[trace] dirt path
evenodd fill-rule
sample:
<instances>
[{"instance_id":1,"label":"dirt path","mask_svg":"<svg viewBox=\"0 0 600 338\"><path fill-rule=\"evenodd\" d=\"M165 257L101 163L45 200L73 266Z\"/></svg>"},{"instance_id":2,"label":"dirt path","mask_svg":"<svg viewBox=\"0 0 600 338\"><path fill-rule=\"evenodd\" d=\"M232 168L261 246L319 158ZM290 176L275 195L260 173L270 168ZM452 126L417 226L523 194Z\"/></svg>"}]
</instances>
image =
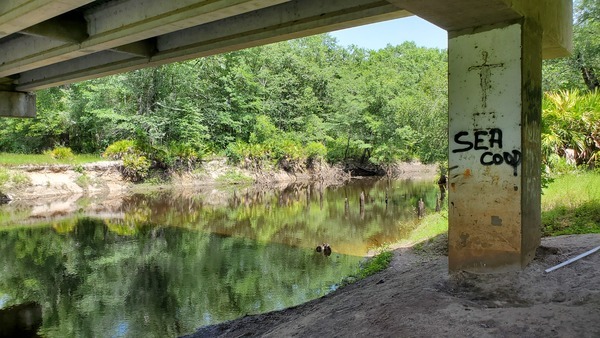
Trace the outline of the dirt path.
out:
<instances>
[{"instance_id":1,"label":"dirt path","mask_svg":"<svg viewBox=\"0 0 600 338\"><path fill-rule=\"evenodd\" d=\"M290 309L248 317L218 325L203 328L189 337L240 337L244 336L277 337L542 337L600 337L600 253L593 254L575 263L546 274L544 270L592 248L600 245L600 234L544 238L535 260L523 271L493 275L461 273L450 277L447 272L447 259L444 255L446 238L439 238L418 251L409 248L397 249L391 267L380 273L336 291L324 297Z\"/></svg>"}]
</instances>

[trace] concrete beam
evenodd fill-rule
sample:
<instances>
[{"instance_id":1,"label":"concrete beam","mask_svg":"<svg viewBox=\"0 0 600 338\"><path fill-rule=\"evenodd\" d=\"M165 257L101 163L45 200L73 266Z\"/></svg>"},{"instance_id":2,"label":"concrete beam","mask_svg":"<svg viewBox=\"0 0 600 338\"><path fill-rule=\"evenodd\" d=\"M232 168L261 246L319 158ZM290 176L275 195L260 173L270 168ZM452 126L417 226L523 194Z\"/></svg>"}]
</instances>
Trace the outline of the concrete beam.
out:
<instances>
[{"instance_id":1,"label":"concrete beam","mask_svg":"<svg viewBox=\"0 0 600 338\"><path fill-rule=\"evenodd\" d=\"M87 31L78 33L90 36L80 43L66 42L33 36L21 36L0 44L0 48L5 50L0 56L0 77L26 71L105 50L147 39L160 35L222 19L289 1L290 0L219 0L215 1L175 0L168 1L158 0L126 0L122 1L110 2L89 9L84 15L87 24Z\"/></svg>"},{"instance_id":2,"label":"concrete beam","mask_svg":"<svg viewBox=\"0 0 600 338\"><path fill-rule=\"evenodd\" d=\"M22 30L82 6L95 1L93 0L3 0L0 3L0 38Z\"/></svg>"},{"instance_id":3,"label":"concrete beam","mask_svg":"<svg viewBox=\"0 0 600 338\"><path fill-rule=\"evenodd\" d=\"M543 34L542 42L543 54L543 58L547 59L568 56L572 51L573 19L573 7L572 0L502 0L515 11L521 15L530 19L537 23L542 28Z\"/></svg>"},{"instance_id":4,"label":"concrete beam","mask_svg":"<svg viewBox=\"0 0 600 338\"><path fill-rule=\"evenodd\" d=\"M68 43L79 43L88 38L87 29L87 24L83 17L67 16L59 16L22 30L19 33L26 35L37 37L42 37Z\"/></svg>"},{"instance_id":5,"label":"concrete beam","mask_svg":"<svg viewBox=\"0 0 600 338\"><path fill-rule=\"evenodd\" d=\"M512 9L502 0L461 0L457 1L437 0L430 1L416 0L388 0L400 8L405 9L422 18L448 31L455 31L460 30L503 22L519 18L521 15Z\"/></svg>"},{"instance_id":6,"label":"concrete beam","mask_svg":"<svg viewBox=\"0 0 600 338\"><path fill-rule=\"evenodd\" d=\"M157 52L156 38L152 38L117 47L111 49L111 51L125 53L134 56L148 58Z\"/></svg>"},{"instance_id":7,"label":"concrete beam","mask_svg":"<svg viewBox=\"0 0 600 338\"><path fill-rule=\"evenodd\" d=\"M21 73L16 89L24 91L36 90L54 86L167 63L222 53L265 44L376 22L409 16L411 13L401 10L385 1L375 0L294 0L287 3L253 12L186 29L157 37L156 42L157 53L150 57L139 57L107 51L96 53L72 60Z\"/></svg>"},{"instance_id":8,"label":"concrete beam","mask_svg":"<svg viewBox=\"0 0 600 338\"><path fill-rule=\"evenodd\" d=\"M416 0L389 0L390 2L419 16L448 31L461 31L518 19L524 17L535 21L543 30L543 58L567 57L572 49L572 0L461 0L457 1L437 0L428 1Z\"/></svg>"},{"instance_id":9,"label":"concrete beam","mask_svg":"<svg viewBox=\"0 0 600 338\"><path fill-rule=\"evenodd\" d=\"M35 95L31 93L0 91L0 117L17 117L21 118L28 117L35 117L36 111L36 104Z\"/></svg>"}]
</instances>

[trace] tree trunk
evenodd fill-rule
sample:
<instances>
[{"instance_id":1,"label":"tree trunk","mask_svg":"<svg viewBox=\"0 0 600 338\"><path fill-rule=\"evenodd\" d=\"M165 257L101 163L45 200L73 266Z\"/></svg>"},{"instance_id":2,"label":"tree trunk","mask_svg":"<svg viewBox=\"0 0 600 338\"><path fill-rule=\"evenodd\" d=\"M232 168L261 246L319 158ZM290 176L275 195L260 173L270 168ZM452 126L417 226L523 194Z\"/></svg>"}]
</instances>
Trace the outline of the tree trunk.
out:
<instances>
[{"instance_id":1,"label":"tree trunk","mask_svg":"<svg viewBox=\"0 0 600 338\"><path fill-rule=\"evenodd\" d=\"M590 91L597 91L600 87L600 82L598 78L595 73L594 68L590 66L589 68L586 64L581 53L578 53L577 58L578 64L580 65L580 69L582 73L583 80Z\"/></svg>"},{"instance_id":2,"label":"tree trunk","mask_svg":"<svg viewBox=\"0 0 600 338\"><path fill-rule=\"evenodd\" d=\"M350 132L348 132L348 136L347 143L344 155L344 161L346 161L347 160L349 148L350 144L351 136Z\"/></svg>"},{"instance_id":3,"label":"tree trunk","mask_svg":"<svg viewBox=\"0 0 600 338\"><path fill-rule=\"evenodd\" d=\"M589 90L593 92L594 91L598 90L600 87L600 82L594 71L593 67L588 67L582 66L581 69L583 78Z\"/></svg>"}]
</instances>

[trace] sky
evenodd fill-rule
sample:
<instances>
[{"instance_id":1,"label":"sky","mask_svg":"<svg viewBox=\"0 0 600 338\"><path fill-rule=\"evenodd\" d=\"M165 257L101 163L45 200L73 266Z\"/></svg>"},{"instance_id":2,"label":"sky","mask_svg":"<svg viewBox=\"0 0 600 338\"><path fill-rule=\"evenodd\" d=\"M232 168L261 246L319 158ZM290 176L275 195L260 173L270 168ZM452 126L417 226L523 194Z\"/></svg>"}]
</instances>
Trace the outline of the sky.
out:
<instances>
[{"instance_id":1,"label":"sky","mask_svg":"<svg viewBox=\"0 0 600 338\"><path fill-rule=\"evenodd\" d=\"M447 49L447 35L446 31L416 16L409 17L362 26L331 32L329 33L335 37L342 46L356 45L360 47L371 49L379 49L384 48L387 44L398 45L405 41L414 41L419 46Z\"/></svg>"}]
</instances>

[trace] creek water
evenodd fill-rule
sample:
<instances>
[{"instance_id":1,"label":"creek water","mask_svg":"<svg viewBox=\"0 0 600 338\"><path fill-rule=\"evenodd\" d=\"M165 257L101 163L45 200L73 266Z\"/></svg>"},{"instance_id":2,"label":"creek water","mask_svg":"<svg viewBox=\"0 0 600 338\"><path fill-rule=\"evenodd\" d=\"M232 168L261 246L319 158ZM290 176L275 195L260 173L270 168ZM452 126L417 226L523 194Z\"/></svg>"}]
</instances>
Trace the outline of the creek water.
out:
<instances>
[{"instance_id":1,"label":"creek water","mask_svg":"<svg viewBox=\"0 0 600 338\"><path fill-rule=\"evenodd\" d=\"M434 211L439 191L432 181L355 180L354 181L342 186L324 187L318 184L302 185L295 184L279 189L232 188L182 194L171 192L133 195L91 212L83 206L72 214L61 213L41 218L25 206L0 206L0 337L30 331L48 337L175 337L193 332L196 328L254 314L290 307L322 296L335 289L344 277L355 274L368 250L405 238L417 223L415 207L422 198L428 211ZM316 245L327 242L333 251L329 257L315 251ZM18 313L27 313L27 321L21 324ZM361 192L364 197L364 207L360 206Z\"/></svg>"}]
</instances>

